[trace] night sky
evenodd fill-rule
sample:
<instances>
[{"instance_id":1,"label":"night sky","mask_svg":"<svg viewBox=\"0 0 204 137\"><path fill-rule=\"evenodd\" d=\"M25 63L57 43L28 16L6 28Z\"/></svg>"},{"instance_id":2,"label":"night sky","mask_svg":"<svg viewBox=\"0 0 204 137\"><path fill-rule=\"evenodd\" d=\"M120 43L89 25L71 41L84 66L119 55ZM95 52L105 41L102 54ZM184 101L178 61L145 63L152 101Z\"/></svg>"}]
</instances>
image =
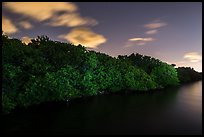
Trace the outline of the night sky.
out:
<instances>
[{"instance_id":1,"label":"night sky","mask_svg":"<svg viewBox=\"0 0 204 137\"><path fill-rule=\"evenodd\" d=\"M110 55L116 57L119 55L129 55L132 53L139 53L157 58L168 63L173 63L179 66L189 66L200 72L202 71L202 2L176 2L172 3L150 2L116 2L78 2L74 3L64 2L16 2L9 2L7 3L3 3L2 12L2 29L4 33L11 37L22 39L25 43L29 42L30 38L35 38L39 35L47 35L50 39L59 41L75 43L76 45L81 44L92 50L99 51Z\"/></svg>"}]
</instances>

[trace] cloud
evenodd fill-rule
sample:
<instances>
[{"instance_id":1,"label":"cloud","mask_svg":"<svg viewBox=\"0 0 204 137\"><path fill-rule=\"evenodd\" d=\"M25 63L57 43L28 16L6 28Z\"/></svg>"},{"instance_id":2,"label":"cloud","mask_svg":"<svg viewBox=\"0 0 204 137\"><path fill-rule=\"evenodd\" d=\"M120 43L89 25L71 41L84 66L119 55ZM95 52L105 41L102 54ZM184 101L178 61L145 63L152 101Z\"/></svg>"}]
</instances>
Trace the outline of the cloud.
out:
<instances>
[{"instance_id":1,"label":"cloud","mask_svg":"<svg viewBox=\"0 0 204 137\"><path fill-rule=\"evenodd\" d=\"M49 25L54 26L65 26L72 27L84 25L92 25L92 26L97 24L99 23L95 20L91 18L86 17L82 17L77 13L71 13L69 14L62 14L64 15L54 17L49 24Z\"/></svg>"},{"instance_id":2,"label":"cloud","mask_svg":"<svg viewBox=\"0 0 204 137\"><path fill-rule=\"evenodd\" d=\"M158 21L151 22L153 23L145 24L144 26L145 28L150 29L156 29L167 25L167 23L161 22L157 20Z\"/></svg>"},{"instance_id":3,"label":"cloud","mask_svg":"<svg viewBox=\"0 0 204 137\"><path fill-rule=\"evenodd\" d=\"M52 17L55 13L63 11L66 12L73 12L77 10L77 6L75 4L68 2L4 2L3 5L4 6L9 10L15 13L22 14L27 17L29 17L36 20L41 21L47 20L48 19Z\"/></svg>"},{"instance_id":4,"label":"cloud","mask_svg":"<svg viewBox=\"0 0 204 137\"><path fill-rule=\"evenodd\" d=\"M155 29L156 30L150 30L145 33L147 34L151 34L149 35L154 34L155 34L159 31Z\"/></svg>"},{"instance_id":5,"label":"cloud","mask_svg":"<svg viewBox=\"0 0 204 137\"><path fill-rule=\"evenodd\" d=\"M23 38L22 36L21 41L27 45L29 45L27 44L31 42L31 38L26 36L24 37Z\"/></svg>"},{"instance_id":6,"label":"cloud","mask_svg":"<svg viewBox=\"0 0 204 137\"><path fill-rule=\"evenodd\" d=\"M30 22L26 21L22 21L18 23L20 24L19 25L25 29L29 29L33 28L33 27Z\"/></svg>"},{"instance_id":7,"label":"cloud","mask_svg":"<svg viewBox=\"0 0 204 137\"><path fill-rule=\"evenodd\" d=\"M132 38L128 40L131 41L139 41L148 42L156 40L150 37L148 38Z\"/></svg>"},{"instance_id":8,"label":"cloud","mask_svg":"<svg viewBox=\"0 0 204 137\"><path fill-rule=\"evenodd\" d=\"M70 42L74 44L80 44L86 47L92 48L96 48L101 44L106 42L107 41L105 37L103 35L97 34L88 28L83 27L79 28L75 28L70 31L71 32L65 35L60 35L59 38L61 38L65 39Z\"/></svg>"},{"instance_id":9,"label":"cloud","mask_svg":"<svg viewBox=\"0 0 204 137\"><path fill-rule=\"evenodd\" d=\"M190 52L185 54L184 53L184 58L189 60L191 62L200 62L198 61L202 60L202 56L200 55L196 52Z\"/></svg>"},{"instance_id":10,"label":"cloud","mask_svg":"<svg viewBox=\"0 0 204 137\"><path fill-rule=\"evenodd\" d=\"M46 24L52 26L62 26L73 27L85 25L93 25L91 26L98 24L98 22L94 19L87 17L80 17L82 16L78 13L77 12L78 8L74 3L68 2L6 2L2 5L12 12L24 15L26 17L30 17L30 18L40 22L44 21L48 21L47 22Z\"/></svg>"},{"instance_id":11,"label":"cloud","mask_svg":"<svg viewBox=\"0 0 204 137\"><path fill-rule=\"evenodd\" d=\"M10 19L4 16L2 16L2 29L5 34L10 35L8 34L13 34L17 32L18 32L18 28L14 25Z\"/></svg>"},{"instance_id":12,"label":"cloud","mask_svg":"<svg viewBox=\"0 0 204 137\"><path fill-rule=\"evenodd\" d=\"M123 47L129 47L137 45L138 46L142 46L149 42L154 41L155 41L155 39L150 37L145 38L141 38L137 37L139 38L133 38L129 39L125 46Z\"/></svg>"}]
</instances>

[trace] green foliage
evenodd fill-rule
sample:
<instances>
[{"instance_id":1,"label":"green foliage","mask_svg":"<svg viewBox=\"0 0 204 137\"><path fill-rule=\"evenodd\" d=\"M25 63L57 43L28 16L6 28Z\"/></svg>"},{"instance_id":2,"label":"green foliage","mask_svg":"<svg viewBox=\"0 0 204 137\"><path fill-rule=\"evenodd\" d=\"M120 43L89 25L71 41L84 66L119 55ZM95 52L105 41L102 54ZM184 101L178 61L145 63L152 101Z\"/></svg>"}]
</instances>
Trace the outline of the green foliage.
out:
<instances>
[{"instance_id":1,"label":"green foliage","mask_svg":"<svg viewBox=\"0 0 204 137\"><path fill-rule=\"evenodd\" d=\"M98 60L97 59L95 52L86 52L85 56L84 57L84 61L81 67L82 70L81 73L82 74L81 77L80 85L82 93L84 96L89 95L96 95L98 90L98 86L95 80L95 72L97 65Z\"/></svg>"},{"instance_id":2,"label":"green foliage","mask_svg":"<svg viewBox=\"0 0 204 137\"><path fill-rule=\"evenodd\" d=\"M22 83L22 81L20 81L22 73L21 69L19 68L21 67L15 67L14 65L10 64L3 64L3 74L2 81L3 79L2 90L4 92L17 92L19 89Z\"/></svg>"},{"instance_id":3,"label":"green foliage","mask_svg":"<svg viewBox=\"0 0 204 137\"><path fill-rule=\"evenodd\" d=\"M12 97L10 94L10 96L3 92L2 95L2 112L6 114L8 113L15 108L16 104L11 97Z\"/></svg>"},{"instance_id":4,"label":"green foliage","mask_svg":"<svg viewBox=\"0 0 204 137\"><path fill-rule=\"evenodd\" d=\"M129 67L126 71L126 73L124 77L124 79L126 82L127 89L128 88L134 90L145 90L154 89L156 88L156 84L151 78L145 71L138 68L133 67Z\"/></svg>"},{"instance_id":5,"label":"green foliage","mask_svg":"<svg viewBox=\"0 0 204 137\"><path fill-rule=\"evenodd\" d=\"M130 64L134 66L138 67L144 70L146 73L151 74L151 72L153 69L154 68L157 66L159 66L162 62L160 60L153 58L149 56L145 56L137 53L138 54L134 54L134 53L128 56L127 55L123 56L119 55L118 58L119 59L125 61Z\"/></svg>"},{"instance_id":6,"label":"green foliage","mask_svg":"<svg viewBox=\"0 0 204 137\"><path fill-rule=\"evenodd\" d=\"M152 70L151 75L154 80L158 85L160 87L165 87L174 85L178 85L179 84L179 80L178 78L176 69L172 66L165 63L162 63L162 64L156 67Z\"/></svg>"},{"instance_id":7,"label":"green foliage","mask_svg":"<svg viewBox=\"0 0 204 137\"><path fill-rule=\"evenodd\" d=\"M151 57L138 54L134 54L122 56L120 54L117 59L103 53L87 50L84 46L80 45L76 46L70 43L63 43L51 40L46 36L39 36L35 39L30 40L33 41L27 45L26 45L17 39L12 39L7 36L2 34L2 62L3 66L2 101L3 112L8 113L17 106L27 107L34 104L39 104L48 101L63 101L72 98L95 95L103 93L103 91L108 92L116 92L129 89L137 91L138 90L142 91L165 87L178 84L179 80L182 82L197 80L202 78L200 74L191 69L185 68L178 68L176 72L175 65L169 65Z\"/></svg>"},{"instance_id":8,"label":"green foliage","mask_svg":"<svg viewBox=\"0 0 204 137\"><path fill-rule=\"evenodd\" d=\"M96 83L94 79L93 72L92 72L89 70L87 71L83 74L82 79L80 84L81 90L82 91L84 96L87 95L96 95L97 93L98 88Z\"/></svg>"},{"instance_id":9,"label":"green foliage","mask_svg":"<svg viewBox=\"0 0 204 137\"><path fill-rule=\"evenodd\" d=\"M75 69L71 66L68 65L62 68L58 71L57 72L47 73L45 77L45 81L46 83L44 85L45 88L49 86L49 89L46 89L52 93L50 96L55 97L52 99L62 100L73 97L77 97L81 95L81 94L78 88L79 87L80 75L79 71Z\"/></svg>"}]
</instances>

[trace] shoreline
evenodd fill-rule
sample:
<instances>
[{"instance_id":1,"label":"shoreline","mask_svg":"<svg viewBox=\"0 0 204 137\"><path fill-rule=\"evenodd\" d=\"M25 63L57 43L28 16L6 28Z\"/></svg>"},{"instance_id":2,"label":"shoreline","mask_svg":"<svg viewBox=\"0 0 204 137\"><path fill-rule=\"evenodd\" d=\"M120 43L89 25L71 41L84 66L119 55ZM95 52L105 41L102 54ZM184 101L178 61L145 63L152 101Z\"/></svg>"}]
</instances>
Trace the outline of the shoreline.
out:
<instances>
[{"instance_id":1,"label":"shoreline","mask_svg":"<svg viewBox=\"0 0 204 137\"><path fill-rule=\"evenodd\" d=\"M82 102L88 100L97 96L101 96L114 95L130 95L135 94L139 95L152 94L160 93L166 91L168 89L174 89L179 88L186 85L191 84L195 82L203 81L202 80L201 78L201 80L190 82L184 83L177 86L173 86L157 89L150 90L144 91L128 90L122 90L114 92L110 92L108 91L101 94L94 95L90 96L83 96L79 97L71 98L67 101L51 101L43 102L39 104L34 104L30 106L26 107L20 107L18 106L13 110L9 113L7 114L3 114L4 116L9 115L15 114L17 112L25 111L42 107L49 105L54 105L58 106L59 104L64 105L69 105L74 103L74 104L78 102Z\"/></svg>"}]
</instances>

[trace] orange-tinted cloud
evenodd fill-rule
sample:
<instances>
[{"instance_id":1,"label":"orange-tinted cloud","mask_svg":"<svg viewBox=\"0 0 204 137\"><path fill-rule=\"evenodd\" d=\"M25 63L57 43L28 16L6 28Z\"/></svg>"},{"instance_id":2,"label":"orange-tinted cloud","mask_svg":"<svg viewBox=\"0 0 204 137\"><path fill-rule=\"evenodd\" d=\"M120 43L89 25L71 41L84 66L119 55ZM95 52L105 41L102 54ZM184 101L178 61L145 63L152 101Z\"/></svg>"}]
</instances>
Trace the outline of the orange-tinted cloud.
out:
<instances>
[{"instance_id":1,"label":"orange-tinted cloud","mask_svg":"<svg viewBox=\"0 0 204 137\"><path fill-rule=\"evenodd\" d=\"M77 6L75 4L68 2L4 2L3 5L4 6L9 10L15 13L21 14L23 15L39 21L43 21L48 19L54 16L55 13L63 11L68 12L73 12L77 10Z\"/></svg>"},{"instance_id":2,"label":"orange-tinted cloud","mask_svg":"<svg viewBox=\"0 0 204 137\"><path fill-rule=\"evenodd\" d=\"M95 20L91 18L83 17L79 16L81 15L77 13L71 13L69 14L62 14L64 15L54 17L49 24L52 26L65 26L72 27L84 25L96 25L98 22Z\"/></svg>"},{"instance_id":3,"label":"orange-tinted cloud","mask_svg":"<svg viewBox=\"0 0 204 137\"><path fill-rule=\"evenodd\" d=\"M53 26L64 26L73 27L85 25L95 25L99 23L94 19L87 17L83 17L77 12L78 8L74 3L68 2L6 2L2 5L12 12L17 13L35 20L40 22L45 21L47 21L46 25L47 24Z\"/></svg>"},{"instance_id":4,"label":"orange-tinted cloud","mask_svg":"<svg viewBox=\"0 0 204 137\"><path fill-rule=\"evenodd\" d=\"M19 25L25 29L29 29L33 28L32 24L30 22L26 21L22 21L18 23L20 24Z\"/></svg>"},{"instance_id":5,"label":"orange-tinted cloud","mask_svg":"<svg viewBox=\"0 0 204 137\"><path fill-rule=\"evenodd\" d=\"M128 40L128 41L124 47L131 47L136 45L141 46L142 46L149 42L155 41L155 39L150 37L145 38L137 37L136 38L132 38Z\"/></svg>"},{"instance_id":6,"label":"orange-tinted cloud","mask_svg":"<svg viewBox=\"0 0 204 137\"><path fill-rule=\"evenodd\" d=\"M4 16L2 16L2 29L5 34L10 35L8 34L13 34L17 32L18 32L18 28L14 25L10 19Z\"/></svg>"},{"instance_id":7,"label":"orange-tinted cloud","mask_svg":"<svg viewBox=\"0 0 204 137\"><path fill-rule=\"evenodd\" d=\"M156 21L153 22L148 24L145 24L144 27L148 29L156 29L167 25L167 23L156 20Z\"/></svg>"},{"instance_id":8,"label":"orange-tinted cloud","mask_svg":"<svg viewBox=\"0 0 204 137\"><path fill-rule=\"evenodd\" d=\"M60 35L59 38L62 38L67 40L67 41L77 45L78 44L80 44L86 47L92 48L96 48L101 44L106 42L107 41L105 37L102 35L98 34L94 32L90 29L88 28L83 27L79 28L75 28L70 31L71 32L65 35Z\"/></svg>"},{"instance_id":9,"label":"orange-tinted cloud","mask_svg":"<svg viewBox=\"0 0 204 137\"><path fill-rule=\"evenodd\" d=\"M200 55L198 54L200 53L194 52L191 52L184 54L184 58L189 60L191 62L198 62L202 60L202 56Z\"/></svg>"},{"instance_id":10,"label":"orange-tinted cloud","mask_svg":"<svg viewBox=\"0 0 204 137\"><path fill-rule=\"evenodd\" d=\"M151 35L152 34L156 34L158 32L155 28L155 30L150 30L145 33Z\"/></svg>"},{"instance_id":11,"label":"orange-tinted cloud","mask_svg":"<svg viewBox=\"0 0 204 137\"><path fill-rule=\"evenodd\" d=\"M131 41L139 41L148 42L156 40L150 37L148 38L132 38L128 40Z\"/></svg>"}]
</instances>

